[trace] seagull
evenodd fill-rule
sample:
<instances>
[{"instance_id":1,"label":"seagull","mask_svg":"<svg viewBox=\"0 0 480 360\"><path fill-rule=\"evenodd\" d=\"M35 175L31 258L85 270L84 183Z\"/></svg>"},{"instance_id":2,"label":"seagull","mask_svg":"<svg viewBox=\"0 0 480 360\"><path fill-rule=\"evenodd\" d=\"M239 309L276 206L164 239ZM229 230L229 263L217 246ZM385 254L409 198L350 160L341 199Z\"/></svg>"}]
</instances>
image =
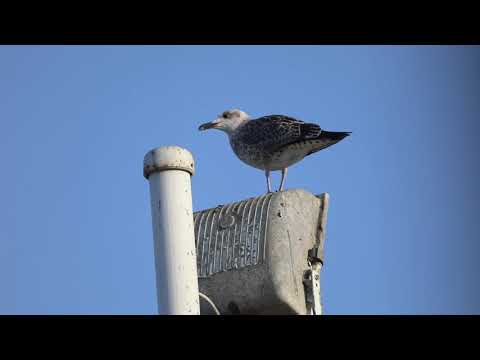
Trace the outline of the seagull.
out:
<instances>
[{"instance_id":1,"label":"seagull","mask_svg":"<svg viewBox=\"0 0 480 360\"><path fill-rule=\"evenodd\" d=\"M349 136L351 132L330 132L321 129L319 125L302 121L289 116L281 115L270 115L251 120L248 114L238 109L231 109L224 112L214 120L198 126L200 131L215 129L225 132L228 136L232 150L241 161L253 167L264 171L266 177L268 194L271 191L270 171L281 171L282 176L278 191L283 191L288 168L305 157L330 146Z\"/></svg>"}]
</instances>

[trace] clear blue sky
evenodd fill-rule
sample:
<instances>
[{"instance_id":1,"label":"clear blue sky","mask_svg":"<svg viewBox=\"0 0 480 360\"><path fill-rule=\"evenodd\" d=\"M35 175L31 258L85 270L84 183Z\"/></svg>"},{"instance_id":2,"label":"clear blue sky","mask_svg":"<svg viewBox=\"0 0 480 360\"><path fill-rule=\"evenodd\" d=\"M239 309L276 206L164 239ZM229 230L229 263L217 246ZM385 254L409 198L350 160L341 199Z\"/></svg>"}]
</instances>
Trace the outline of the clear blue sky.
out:
<instances>
[{"instance_id":1,"label":"clear blue sky","mask_svg":"<svg viewBox=\"0 0 480 360\"><path fill-rule=\"evenodd\" d=\"M159 145L179 145L188 149L195 155L197 174L192 178L194 210L262 194L265 190L264 174L239 162L230 150L226 136L219 132L198 133L198 124L211 120L222 111L236 106L254 117L270 114L284 114L320 124L325 130L353 132L352 136L290 168L286 188L303 188L314 193L328 192L331 197L326 243L326 263L322 273L323 302L325 314L480 314L480 277L479 195L480 47L449 46L0 46L0 161L3 170L0 179L0 314L156 314L155 278L148 184L141 173L144 153ZM273 184L278 185L279 175L275 172Z\"/></svg>"}]
</instances>

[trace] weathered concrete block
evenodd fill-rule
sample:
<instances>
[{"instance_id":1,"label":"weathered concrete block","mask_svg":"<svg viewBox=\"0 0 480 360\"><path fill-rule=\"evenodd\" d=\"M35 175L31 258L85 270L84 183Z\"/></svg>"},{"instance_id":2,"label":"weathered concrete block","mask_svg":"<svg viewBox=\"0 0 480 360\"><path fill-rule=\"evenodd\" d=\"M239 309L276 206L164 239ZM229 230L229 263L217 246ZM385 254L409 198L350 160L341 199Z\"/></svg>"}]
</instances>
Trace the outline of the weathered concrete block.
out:
<instances>
[{"instance_id":1,"label":"weathered concrete block","mask_svg":"<svg viewBox=\"0 0 480 360\"><path fill-rule=\"evenodd\" d=\"M286 191L273 193L197 212L194 214L199 290L213 300L222 314L307 314L307 308L303 282L305 272L309 270L309 262L323 261L324 232L328 207L328 193L316 196L301 189L293 189ZM212 308L205 301L201 301L201 314L213 314Z\"/></svg>"}]
</instances>

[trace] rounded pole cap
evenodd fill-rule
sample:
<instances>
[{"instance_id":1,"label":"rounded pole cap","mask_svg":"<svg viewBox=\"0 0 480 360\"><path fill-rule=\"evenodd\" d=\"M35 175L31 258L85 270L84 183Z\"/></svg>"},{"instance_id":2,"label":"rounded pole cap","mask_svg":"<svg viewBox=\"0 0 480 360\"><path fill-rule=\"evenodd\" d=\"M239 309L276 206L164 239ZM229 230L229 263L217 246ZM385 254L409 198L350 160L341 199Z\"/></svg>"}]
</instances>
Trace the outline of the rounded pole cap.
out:
<instances>
[{"instance_id":1,"label":"rounded pole cap","mask_svg":"<svg viewBox=\"0 0 480 360\"><path fill-rule=\"evenodd\" d=\"M193 155L186 149L176 146L163 146L151 150L144 156L143 171L144 176L147 180L151 173L160 171L171 170L182 170L188 172L192 177L194 174L194 162Z\"/></svg>"}]
</instances>

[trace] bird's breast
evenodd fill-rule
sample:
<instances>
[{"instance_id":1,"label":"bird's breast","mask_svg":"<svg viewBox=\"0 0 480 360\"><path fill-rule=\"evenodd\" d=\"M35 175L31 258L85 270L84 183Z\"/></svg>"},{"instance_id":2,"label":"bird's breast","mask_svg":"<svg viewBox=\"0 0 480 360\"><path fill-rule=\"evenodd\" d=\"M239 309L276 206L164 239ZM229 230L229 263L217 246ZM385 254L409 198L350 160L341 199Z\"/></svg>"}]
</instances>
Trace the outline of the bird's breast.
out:
<instances>
[{"instance_id":1,"label":"bird's breast","mask_svg":"<svg viewBox=\"0 0 480 360\"><path fill-rule=\"evenodd\" d=\"M270 151L254 145L251 145L236 141L230 141L231 147L238 158L243 162L258 169L276 171L284 169L302 160L306 155L319 146L318 142L314 140L307 140L285 146L275 151Z\"/></svg>"},{"instance_id":2,"label":"bird's breast","mask_svg":"<svg viewBox=\"0 0 480 360\"><path fill-rule=\"evenodd\" d=\"M271 156L254 145L250 145L239 142L234 141L230 141L232 149L236 155L240 160L248 165L256 168L262 170L266 170L266 164Z\"/></svg>"}]
</instances>

